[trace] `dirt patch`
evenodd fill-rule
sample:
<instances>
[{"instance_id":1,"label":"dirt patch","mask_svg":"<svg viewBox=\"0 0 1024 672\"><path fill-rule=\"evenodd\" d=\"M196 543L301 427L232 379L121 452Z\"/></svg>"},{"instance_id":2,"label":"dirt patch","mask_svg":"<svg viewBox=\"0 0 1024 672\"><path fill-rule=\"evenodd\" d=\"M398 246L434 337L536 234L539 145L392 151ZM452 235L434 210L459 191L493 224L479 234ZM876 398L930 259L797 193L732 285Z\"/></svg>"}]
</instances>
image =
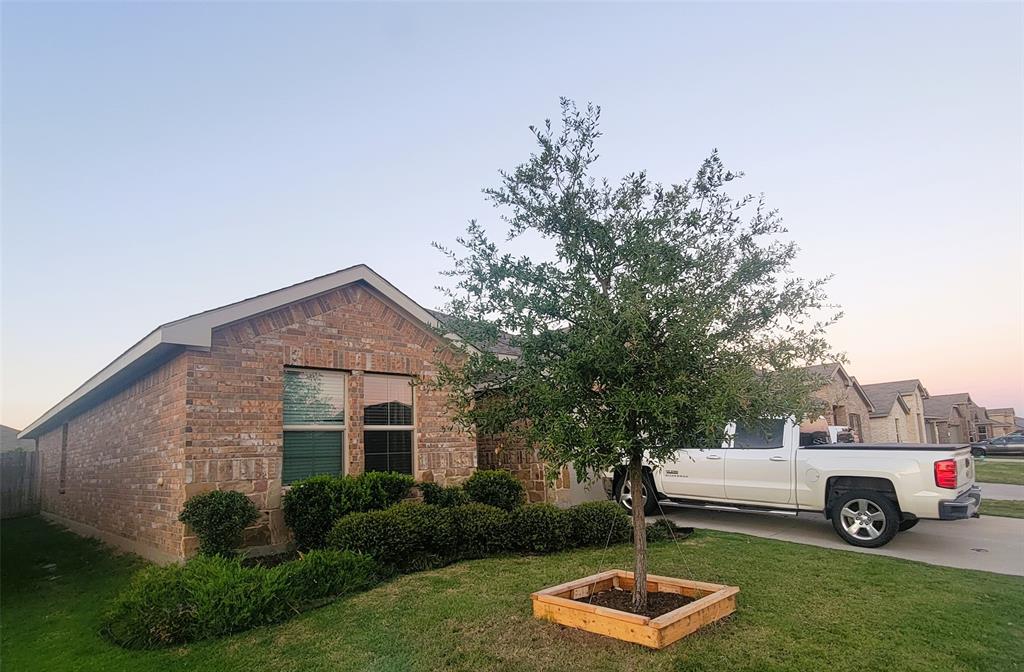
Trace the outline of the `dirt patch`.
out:
<instances>
[{"instance_id":1,"label":"dirt patch","mask_svg":"<svg viewBox=\"0 0 1024 672\"><path fill-rule=\"evenodd\" d=\"M640 611L633 610L631 590L611 589L600 592L588 597L580 598L575 601L637 614L654 618L679 608L694 601L694 598L674 593L649 592L647 608Z\"/></svg>"}]
</instances>

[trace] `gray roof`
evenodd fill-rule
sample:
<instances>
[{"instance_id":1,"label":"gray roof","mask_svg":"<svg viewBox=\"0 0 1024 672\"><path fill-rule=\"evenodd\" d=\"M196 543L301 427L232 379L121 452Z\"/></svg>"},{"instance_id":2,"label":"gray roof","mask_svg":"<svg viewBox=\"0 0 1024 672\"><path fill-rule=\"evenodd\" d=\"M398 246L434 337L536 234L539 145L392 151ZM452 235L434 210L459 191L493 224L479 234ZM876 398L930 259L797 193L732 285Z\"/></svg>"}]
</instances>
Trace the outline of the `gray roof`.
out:
<instances>
[{"instance_id":1,"label":"gray roof","mask_svg":"<svg viewBox=\"0 0 1024 672\"><path fill-rule=\"evenodd\" d=\"M518 357L521 353L521 349L513 344L514 339L514 335L502 332L499 336L497 342L493 343L472 343L473 346L481 350L485 350L493 354L514 357ZM450 315L439 311L427 309L440 323L445 324L449 322L454 318Z\"/></svg>"},{"instance_id":2,"label":"gray roof","mask_svg":"<svg viewBox=\"0 0 1024 672\"><path fill-rule=\"evenodd\" d=\"M936 395L931 395L924 401L926 417L930 417L947 419L951 416L953 407L959 404L970 404L971 400L968 393L952 393L954 394Z\"/></svg>"},{"instance_id":3,"label":"gray roof","mask_svg":"<svg viewBox=\"0 0 1024 672\"><path fill-rule=\"evenodd\" d=\"M927 399L927 394L918 379L910 379L906 380L869 384L862 384L861 386L875 408L874 417L883 417L888 415L894 403L899 399L906 410L910 410L903 401L901 395L913 393L915 389L920 388Z\"/></svg>"}]
</instances>

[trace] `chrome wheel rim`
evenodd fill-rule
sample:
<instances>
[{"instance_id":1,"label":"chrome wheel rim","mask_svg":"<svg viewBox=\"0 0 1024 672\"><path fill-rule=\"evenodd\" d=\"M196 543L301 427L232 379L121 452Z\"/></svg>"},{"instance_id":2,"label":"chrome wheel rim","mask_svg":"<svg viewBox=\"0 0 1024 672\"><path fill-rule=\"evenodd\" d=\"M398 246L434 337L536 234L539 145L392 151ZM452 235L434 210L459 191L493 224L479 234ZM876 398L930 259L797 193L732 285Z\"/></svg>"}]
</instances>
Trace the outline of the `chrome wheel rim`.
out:
<instances>
[{"instance_id":1,"label":"chrome wheel rim","mask_svg":"<svg viewBox=\"0 0 1024 672\"><path fill-rule=\"evenodd\" d=\"M863 540L871 540L879 538L887 527L884 513L876 503L870 500L862 499L855 499L847 502L840 513L841 524L846 532L852 537Z\"/></svg>"},{"instance_id":2,"label":"chrome wheel rim","mask_svg":"<svg viewBox=\"0 0 1024 672\"><path fill-rule=\"evenodd\" d=\"M632 511L633 499L630 481L629 480L625 480L620 491L620 501L625 508ZM642 505L645 506L647 499L646 485L642 485L641 494Z\"/></svg>"}]
</instances>

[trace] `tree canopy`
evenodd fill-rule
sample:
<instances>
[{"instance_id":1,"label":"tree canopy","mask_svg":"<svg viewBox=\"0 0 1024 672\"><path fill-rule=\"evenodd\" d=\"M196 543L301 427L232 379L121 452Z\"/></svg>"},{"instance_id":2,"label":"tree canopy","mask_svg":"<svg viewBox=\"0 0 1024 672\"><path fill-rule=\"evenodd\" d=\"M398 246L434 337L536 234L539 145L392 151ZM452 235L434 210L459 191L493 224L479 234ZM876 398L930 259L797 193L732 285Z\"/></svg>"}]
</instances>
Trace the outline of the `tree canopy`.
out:
<instances>
[{"instance_id":1,"label":"tree canopy","mask_svg":"<svg viewBox=\"0 0 1024 672\"><path fill-rule=\"evenodd\" d=\"M531 129L537 148L524 163L501 175L500 185L483 191L508 225L508 242L531 231L550 243L550 256L540 261L502 249L475 220L453 248L434 243L450 260L446 327L476 346L460 364L441 364L438 383L449 390L459 423L483 433L511 432L536 445L552 469L571 462L579 474L621 465L644 455L657 463L681 448L721 445L728 422L755 423L769 417L803 416L815 410L812 394L819 384L803 367L830 356L824 329L837 317L824 292L825 279L804 280L792 272L797 246L780 238L785 232L777 212L768 208L763 197L733 194L742 174L728 171L716 151L703 161L692 180L664 186L639 170L614 182L594 176L601 109L589 104L584 110L563 98L560 129L549 121ZM519 349L516 359L491 352L489 346L501 339Z\"/></svg>"}]
</instances>

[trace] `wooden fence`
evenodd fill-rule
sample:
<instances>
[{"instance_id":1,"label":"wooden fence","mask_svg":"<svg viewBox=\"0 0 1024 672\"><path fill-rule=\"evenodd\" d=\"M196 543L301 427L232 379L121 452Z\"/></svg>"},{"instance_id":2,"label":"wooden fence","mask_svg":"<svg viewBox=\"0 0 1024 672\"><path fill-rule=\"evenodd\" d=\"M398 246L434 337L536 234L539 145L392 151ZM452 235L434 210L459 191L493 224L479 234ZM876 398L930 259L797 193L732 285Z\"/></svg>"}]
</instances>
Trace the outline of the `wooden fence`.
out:
<instances>
[{"instance_id":1,"label":"wooden fence","mask_svg":"<svg viewBox=\"0 0 1024 672\"><path fill-rule=\"evenodd\" d=\"M7 518L35 515L40 509L39 475L40 467L39 451L32 451L13 451L0 453L0 517Z\"/></svg>"}]
</instances>

